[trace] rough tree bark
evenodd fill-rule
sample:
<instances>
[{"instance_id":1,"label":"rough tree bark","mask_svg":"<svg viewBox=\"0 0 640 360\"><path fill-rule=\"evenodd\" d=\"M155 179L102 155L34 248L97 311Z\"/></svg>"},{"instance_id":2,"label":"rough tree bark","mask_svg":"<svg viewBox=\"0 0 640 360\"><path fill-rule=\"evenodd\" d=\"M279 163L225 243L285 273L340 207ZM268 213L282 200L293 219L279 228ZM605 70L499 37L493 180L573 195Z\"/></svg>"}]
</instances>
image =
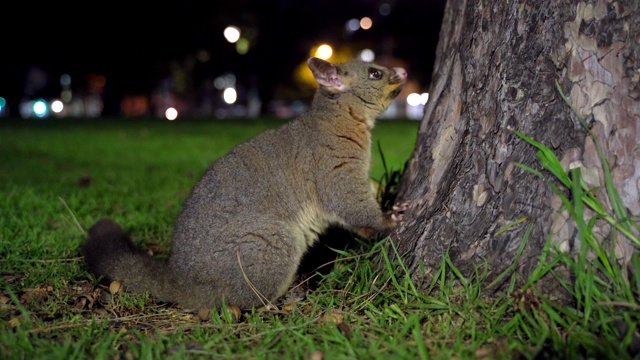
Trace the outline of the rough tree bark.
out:
<instances>
[{"instance_id":1,"label":"rough tree bark","mask_svg":"<svg viewBox=\"0 0 640 360\"><path fill-rule=\"evenodd\" d=\"M535 1L448 0L446 7L437 50L429 101L420 128L416 146L400 184L399 200L412 203L404 222L392 235L415 277L424 278L419 265L423 263L427 271L438 267L447 248L455 265L469 276L476 265L488 260L491 276L496 276L514 262L516 252L530 223L533 229L518 268L521 279L525 279L538 263L541 250L550 233L564 251L575 251L577 231L565 212L560 214L561 202L544 180L515 166L515 161L541 170L533 147L513 133L517 130L552 148L566 169L579 166L588 185L593 188L604 185L600 161L593 142L556 90L555 81L559 83L601 144L626 207L631 214L640 215L640 134L637 129L640 118L640 6L637 0ZM627 240L618 236L618 258L628 258L633 249ZM611 229L599 222L595 231L603 240L612 238ZM552 296L562 294L550 281L545 291ZM512 223L518 223L504 232L499 230Z\"/></svg>"}]
</instances>

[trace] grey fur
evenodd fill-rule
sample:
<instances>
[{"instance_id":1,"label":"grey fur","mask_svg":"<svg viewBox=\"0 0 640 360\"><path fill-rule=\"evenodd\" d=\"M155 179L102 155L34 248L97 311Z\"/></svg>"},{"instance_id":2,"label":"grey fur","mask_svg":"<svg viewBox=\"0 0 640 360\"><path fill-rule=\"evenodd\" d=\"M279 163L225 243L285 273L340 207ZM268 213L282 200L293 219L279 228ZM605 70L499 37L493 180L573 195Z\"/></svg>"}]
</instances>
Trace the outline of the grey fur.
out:
<instances>
[{"instance_id":1,"label":"grey fur","mask_svg":"<svg viewBox=\"0 0 640 360\"><path fill-rule=\"evenodd\" d=\"M188 308L210 307L225 302L246 309L274 300L285 293L291 284L301 259L307 250L329 226L338 225L367 237L395 225L400 215L384 214L375 200L369 180L371 149L371 131L376 117L386 109L406 80L406 72L400 68L393 69L357 61L337 65L312 57L307 63L321 85L308 112L277 128L271 129L233 148L229 153L212 164L189 195L175 224L172 253L168 260L158 260L135 248L123 230L113 221L105 218L94 225L83 248L88 270L109 280L120 280L128 289L139 292L147 291L159 299L180 304ZM249 283L265 298L260 299Z\"/></svg>"}]
</instances>

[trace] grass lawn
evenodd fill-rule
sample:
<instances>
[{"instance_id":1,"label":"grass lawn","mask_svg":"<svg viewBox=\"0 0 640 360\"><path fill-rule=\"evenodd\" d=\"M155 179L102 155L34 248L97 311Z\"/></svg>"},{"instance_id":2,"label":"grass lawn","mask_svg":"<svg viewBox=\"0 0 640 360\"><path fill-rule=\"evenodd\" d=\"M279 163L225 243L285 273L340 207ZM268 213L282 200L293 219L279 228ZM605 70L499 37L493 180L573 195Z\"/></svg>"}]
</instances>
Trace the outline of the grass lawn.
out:
<instances>
[{"instance_id":1,"label":"grass lawn","mask_svg":"<svg viewBox=\"0 0 640 360\"><path fill-rule=\"evenodd\" d=\"M213 160L225 154L235 144L283 121L274 120L226 121L216 120L167 121L143 119L127 120L52 120L4 121L0 123L0 359L37 359L107 358L114 359L163 358L389 359L442 358L632 358L640 352L638 289L640 280L628 281L617 266L592 265L558 255L558 259L582 274L575 285L566 285L576 298L573 306L561 307L535 296L531 287L490 299L482 293L482 270L475 279L464 279L445 257L428 289L421 291L404 275L403 264L390 259L392 249L386 238L336 251L340 254L332 269L302 301L281 304L277 309L258 309L240 314L226 308L192 314L142 295L111 291L84 270L79 248L89 226L102 217L111 216L131 233L133 241L161 256L168 254L173 223L189 190ZM419 123L414 121L380 121L374 131L373 179L380 179L385 173L376 144L380 142L389 170L400 170L413 149ZM633 269L639 274L640 259L634 257ZM538 276L550 270L541 268Z\"/></svg>"}]
</instances>

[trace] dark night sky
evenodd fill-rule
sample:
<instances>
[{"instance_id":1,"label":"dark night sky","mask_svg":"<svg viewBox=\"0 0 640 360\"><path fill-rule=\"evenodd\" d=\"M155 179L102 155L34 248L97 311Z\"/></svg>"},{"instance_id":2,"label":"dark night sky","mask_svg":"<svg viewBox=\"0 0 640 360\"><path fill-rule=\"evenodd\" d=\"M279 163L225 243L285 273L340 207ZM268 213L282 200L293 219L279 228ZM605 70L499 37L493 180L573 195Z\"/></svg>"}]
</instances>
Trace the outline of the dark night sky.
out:
<instances>
[{"instance_id":1,"label":"dark night sky","mask_svg":"<svg viewBox=\"0 0 640 360\"><path fill-rule=\"evenodd\" d=\"M24 76L30 68L37 67L47 71L51 82L57 85L60 74L69 73L74 80L85 78L90 73L106 75L109 93L117 97L127 94L148 92L155 86L160 75L166 72L171 61L181 61L200 50L208 50L212 60L194 72L194 76L216 76L227 71L233 71L258 80L262 97L267 97L277 83L291 83L294 67L306 58L311 47L324 41L337 45L363 41L375 46L388 37L394 37L393 55L407 62L408 73L424 84L428 83L445 0L270 0L198 1L176 2L169 6L157 2L142 4L133 0L107 2L90 2L62 5L58 2L34 3L14 6L12 11L3 13L0 29L1 39L0 94L10 102L18 101L23 96ZM256 30L255 40L248 54L240 56L223 38L222 31L229 23ZM369 16L374 19L374 27L368 31L359 31L349 38L343 28L348 19ZM384 17L378 13L378 5L385 2L391 5L391 13Z\"/></svg>"}]
</instances>

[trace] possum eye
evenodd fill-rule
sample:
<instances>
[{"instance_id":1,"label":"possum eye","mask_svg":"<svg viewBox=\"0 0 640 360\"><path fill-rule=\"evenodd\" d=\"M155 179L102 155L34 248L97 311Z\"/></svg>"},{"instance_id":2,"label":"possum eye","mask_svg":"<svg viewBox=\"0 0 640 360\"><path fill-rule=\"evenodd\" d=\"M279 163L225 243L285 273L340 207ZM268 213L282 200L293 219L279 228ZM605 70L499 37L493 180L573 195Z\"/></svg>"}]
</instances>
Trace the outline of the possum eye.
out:
<instances>
[{"instance_id":1,"label":"possum eye","mask_svg":"<svg viewBox=\"0 0 640 360\"><path fill-rule=\"evenodd\" d=\"M369 77L369 79L376 80L378 80L382 78L382 73L380 70L371 67L371 68L368 69Z\"/></svg>"}]
</instances>

